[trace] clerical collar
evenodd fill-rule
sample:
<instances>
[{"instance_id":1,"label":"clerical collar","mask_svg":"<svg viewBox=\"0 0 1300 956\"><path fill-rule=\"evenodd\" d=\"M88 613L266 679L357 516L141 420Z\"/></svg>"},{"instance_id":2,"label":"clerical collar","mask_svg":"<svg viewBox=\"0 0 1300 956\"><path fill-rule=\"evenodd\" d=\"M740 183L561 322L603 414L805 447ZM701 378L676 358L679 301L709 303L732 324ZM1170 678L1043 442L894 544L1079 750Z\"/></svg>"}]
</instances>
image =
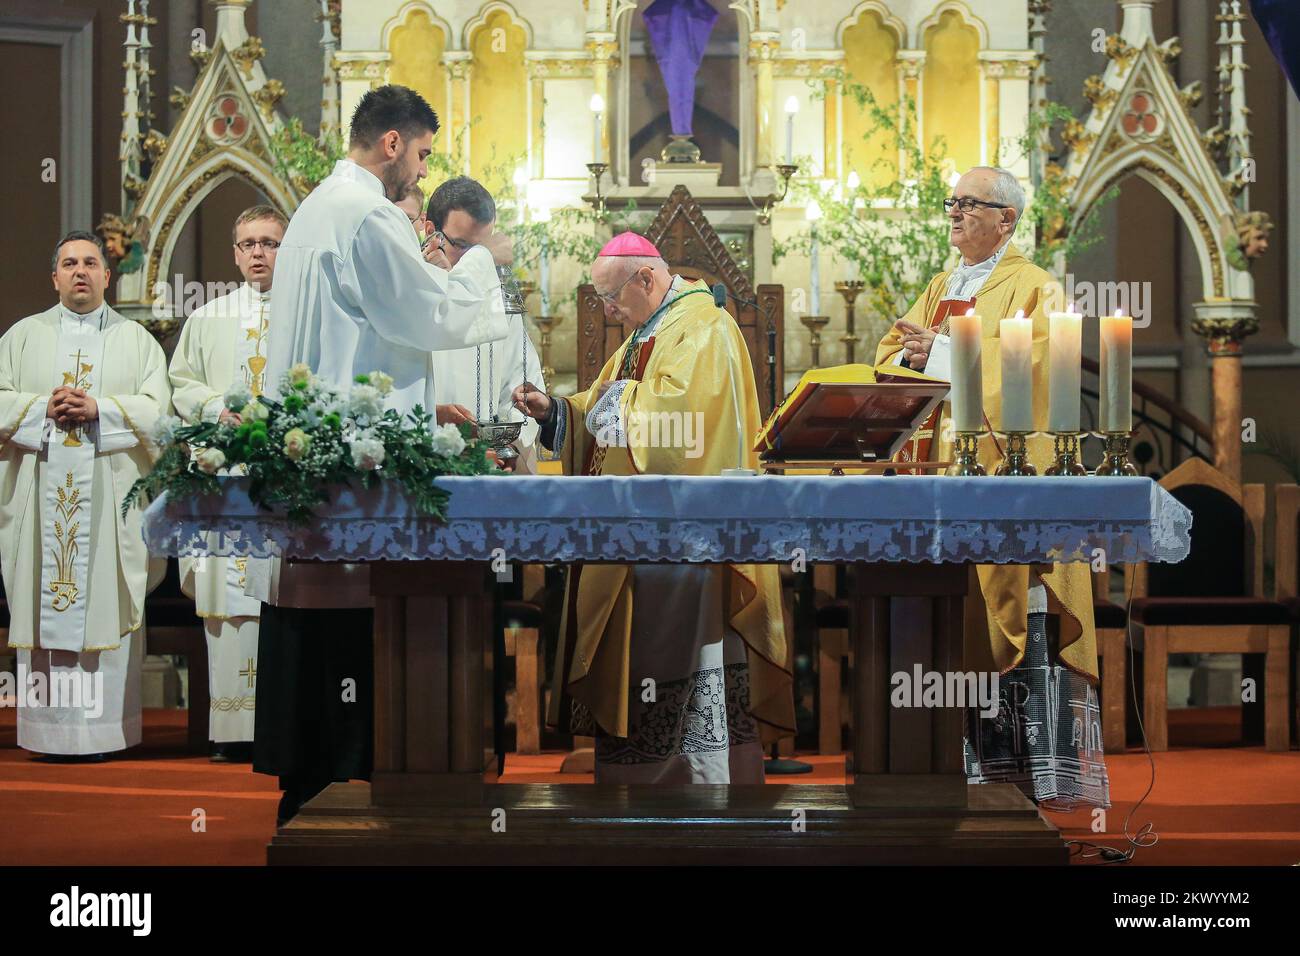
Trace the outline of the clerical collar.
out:
<instances>
[{"instance_id":1,"label":"clerical collar","mask_svg":"<svg viewBox=\"0 0 1300 956\"><path fill-rule=\"evenodd\" d=\"M271 292L270 290L260 291L247 282L245 282L243 286L250 298L255 301L265 303L269 303Z\"/></svg>"},{"instance_id":2,"label":"clerical collar","mask_svg":"<svg viewBox=\"0 0 1300 956\"><path fill-rule=\"evenodd\" d=\"M86 313L78 313L68 308L60 302L60 310L61 316L71 321L80 322L94 322L102 327L103 318L106 308L106 303L102 302L98 307Z\"/></svg>"},{"instance_id":3,"label":"clerical collar","mask_svg":"<svg viewBox=\"0 0 1300 956\"><path fill-rule=\"evenodd\" d=\"M968 299L979 291L1000 262L1011 243L1009 237L991 256L980 262L968 265L960 261L950 274L946 290L946 298Z\"/></svg>"},{"instance_id":4,"label":"clerical collar","mask_svg":"<svg viewBox=\"0 0 1300 956\"><path fill-rule=\"evenodd\" d=\"M359 164L347 158L337 160L332 174L355 181L364 187L376 192L381 195L386 195L383 184L379 178Z\"/></svg>"}]
</instances>

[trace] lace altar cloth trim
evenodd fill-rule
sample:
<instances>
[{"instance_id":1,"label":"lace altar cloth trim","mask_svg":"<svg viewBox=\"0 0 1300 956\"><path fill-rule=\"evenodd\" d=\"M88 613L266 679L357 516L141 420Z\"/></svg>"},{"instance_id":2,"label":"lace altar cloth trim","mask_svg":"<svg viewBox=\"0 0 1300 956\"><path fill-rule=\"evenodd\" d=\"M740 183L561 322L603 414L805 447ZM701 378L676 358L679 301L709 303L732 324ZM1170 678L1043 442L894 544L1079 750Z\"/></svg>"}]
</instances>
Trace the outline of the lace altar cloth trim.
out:
<instances>
[{"instance_id":1,"label":"lace altar cloth trim","mask_svg":"<svg viewBox=\"0 0 1300 956\"><path fill-rule=\"evenodd\" d=\"M292 527L280 516L259 510L248 501L245 478L224 479L222 494L172 502L164 495L147 508L143 536L155 555L273 555L330 560L381 559L505 560L537 562L699 562L784 563L802 555L806 561L861 561L1019 563L1092 561L1100 548L1107 563L1180 562L1189 552L1192 513L1148 478L962 478L941 476L623 477L490 476L439 480L451 494L446 524L413 516L402 490L388 483L369 491L341 489L331 508L305 527Z\"/></svg>"}]
</instances>

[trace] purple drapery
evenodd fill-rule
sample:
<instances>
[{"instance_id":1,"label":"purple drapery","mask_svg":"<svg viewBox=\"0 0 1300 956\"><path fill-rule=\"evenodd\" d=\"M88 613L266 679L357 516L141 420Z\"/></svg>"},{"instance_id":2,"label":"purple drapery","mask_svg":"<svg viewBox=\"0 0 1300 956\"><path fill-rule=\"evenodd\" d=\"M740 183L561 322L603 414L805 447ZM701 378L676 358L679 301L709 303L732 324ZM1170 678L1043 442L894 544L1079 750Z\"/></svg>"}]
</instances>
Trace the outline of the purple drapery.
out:
<instances>
[{"instance_id":1,"label":"purple drapery","mask_svg":"<svg viewBox=\"0 0 1300 956\"><path fill-rule=\"evenodd\" d=\"M1300 97L1300 5L1294 0L1252 0L1251 7L1255 19L1294 91Z\"/></svg>"},{"instance_id":2,"label":"purple drapery","mask_svg":"<svg viewBox=\"0 0 1300 956\"><path fill-rule=\"evenodd\" d=\"M719 14L706 0L656 0L642 14L651 43L668 95L672 133L679 135L691 135L695 92L695 80L710 34Z\"/></svg>"}]
</instances>

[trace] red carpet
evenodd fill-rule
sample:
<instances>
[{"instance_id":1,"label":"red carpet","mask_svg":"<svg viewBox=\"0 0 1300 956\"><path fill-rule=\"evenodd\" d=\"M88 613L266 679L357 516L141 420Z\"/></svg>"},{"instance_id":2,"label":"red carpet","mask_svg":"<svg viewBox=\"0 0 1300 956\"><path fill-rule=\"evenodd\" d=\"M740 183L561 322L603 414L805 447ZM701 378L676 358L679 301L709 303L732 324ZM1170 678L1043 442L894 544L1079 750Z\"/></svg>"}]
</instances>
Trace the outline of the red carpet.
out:
<instances>
[{"instance_id":1,"label":"red carpet","mask_svg":"<svg viewBox=\"0 0 1300 956\"><path fill-rule=\"evenodd\" d=\"M264 864L266 843L272 833L279 793L272 778L252 773L247 765L213 764L204 757L180 756L184 743L184 712L146 710L145 743L127 756L96 765L41 764L15 746L15 710L0 710L0 861L7 865L175 865ZM1260 747L1226 746L1239 737L1234 710L1171 711L1171 752L1156 755L1157 785L1130 825L1130 833L1151 822L1160 838L1156 847L1138 850L1134 863L1152 865L1289 865L1300 861L1300 750L1270 755ZM1148 786L1150 769L1144 753L1108 755L1113 807L1105 818L1105 834L1092 833L1090 813L1047 814L1067 837L1121 847L1124 818ZM591 775L559 775L560 754L508 758L506 782L583 782ZM785 781L842 783L843 758L807 756L815 772ZM201 810L206 832L197 832L195 810Z\"/></svg>"}]
</instances>

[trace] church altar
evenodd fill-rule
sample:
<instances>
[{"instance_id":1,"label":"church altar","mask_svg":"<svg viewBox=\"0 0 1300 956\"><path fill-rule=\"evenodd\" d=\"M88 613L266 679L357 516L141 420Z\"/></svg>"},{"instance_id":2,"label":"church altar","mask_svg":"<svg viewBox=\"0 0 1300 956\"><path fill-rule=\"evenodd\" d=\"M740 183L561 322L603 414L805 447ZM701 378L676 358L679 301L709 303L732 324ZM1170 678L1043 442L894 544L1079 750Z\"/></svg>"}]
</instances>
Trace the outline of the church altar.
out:
<instances>
[{"instance_id":1,"label":"church altar","mask_svg":"<svg viewBox=\"0 0 1300 956\"><path fill-rule=\"evenodd\" d=\"M267 852L270 863L879 863L978 862L1061 864L1068 858L1058 830L1011 784L968 785L962 770L962 710L952 707L915 711L890 707L890 677L915 665L943 673L962 671L963 606L972 563L1180 561L1189 553L1191 513L1147 478L983 478L862 476L698 477L641 476L586 478L447 478L438 483L452 493L445 525L414 516L400 490L340 491L333 507L307 526L295 527L249 503L244 479L228 479L220 496L155 501L146 511L143 535L155 555L274 554L306 561L366 561L375 608L375 755L372 782L333 784L277 832ZM848 786L799 785L654 787L498 783L492 744L492 562L832 562L858 565L849 592L854 735Z\"/></svg>"}]
</instances>

